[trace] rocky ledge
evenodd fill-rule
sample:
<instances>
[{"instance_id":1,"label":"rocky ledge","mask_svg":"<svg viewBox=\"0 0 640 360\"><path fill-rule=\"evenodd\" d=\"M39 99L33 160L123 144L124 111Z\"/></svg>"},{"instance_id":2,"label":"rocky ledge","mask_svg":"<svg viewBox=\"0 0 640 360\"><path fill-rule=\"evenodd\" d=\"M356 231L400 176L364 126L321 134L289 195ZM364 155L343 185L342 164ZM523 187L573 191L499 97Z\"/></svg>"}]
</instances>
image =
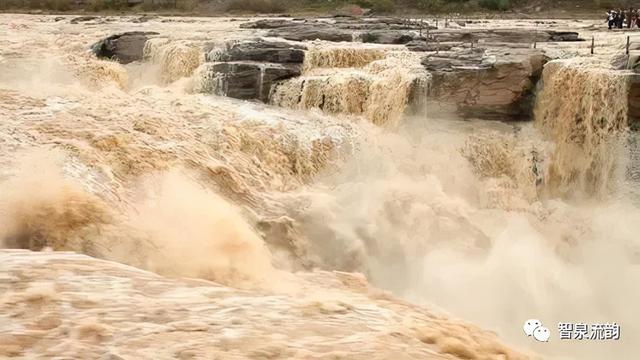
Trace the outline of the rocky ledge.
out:
<instances>
[{"instance_id":1,"label":"rocky ledge","mask_svg":"<svg viewBox=\"0 0 640 360\"><path fill-rule=\"evenodd\" d=\"M547 58L540 51L531 49L467 48L458 48L453 50L427 54L421 62L432 76L428 96L428 110L433 111L443 110L447 111L454 110L463 117L502 120L527 120L532 112L534 90Z\"/></svg>"},{"instance_id":2,"label":"rocky ledge","mask_svg":"<svg viewBox=\"0 0 640 360\"><path fill-rule=\"evenodd\" d=\"M275 82L301 75L306 48L303 44L269 39L257 38L238 41L231 41L226 43L221 47L207 49L205 58L207 62L201 69L199 91L241 99L256 99L267 102L272 87Z\"/></svg>"},{"instance_id":3,"label":"rocky ledge","mask_svg":"<svg viewBox=\"0 0 640 360\"><path fill-rule=\"evenodd\" d=\"M582 41L577 32L529 29L481 29L451 28L437 29L427 22L394 18L347 18L333 19L265 19L241 24L242 28L261 29L266 30L268 36L297 41L312 40L321 40L337 42L344 41L356 41L368 43L389 44L404 44L414 41L453 42L519 43L530 44L537 42L549 42Z\"/></svg>"},{"instance_id":4,"label":"rocky ledge","mask_svg":"<svg viewBox=\"0 0 640 360\"><path fill-rule=\"evenodd\" d=\"M112 35L99 41L91 46L92 52L99 58L115 60L123 64L139 61L143 59L144 46L148 39L154 35L159 35L155 32L143 32L137 31L135 32L128 32Z\"/></svg>"}]
</instances>

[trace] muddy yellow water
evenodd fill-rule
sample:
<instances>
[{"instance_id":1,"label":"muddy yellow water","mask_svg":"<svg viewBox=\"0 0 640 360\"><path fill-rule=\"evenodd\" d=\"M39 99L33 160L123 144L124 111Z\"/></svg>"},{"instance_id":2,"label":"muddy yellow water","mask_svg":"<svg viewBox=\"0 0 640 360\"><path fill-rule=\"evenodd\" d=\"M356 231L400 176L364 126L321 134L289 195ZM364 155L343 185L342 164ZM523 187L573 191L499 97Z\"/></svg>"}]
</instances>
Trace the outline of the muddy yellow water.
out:
<instances>
[{"instance_id":1,"label":"muddy yellow water","mask_svg":"<svg viewBox=\"0 0 640 360\"><path fill-rule=\"evenodd\" d=\"M510 124L429 116L429 112L407 117L404 112L411 82L428 77L416 56L400 47L312 44L301 78L286 81L276 88L270 105L197 93L204 47L255 34L239 28L235 18L158 18L134 23L135 17L108 17L74 25L65 17L2 14L0 25L0 239L7 248L69 250L151 271L170 278L199 278L214 281L235 292L251 291L254 300L229 298L241 310L239 315L208 319L241 332L252 328L249 319L257 319L254 342L243 342L259 358L269 357L256 344L272 343L281 358L315 358L325 340L338 358L351 358L383 351L387 359L448 353L465 358L519 358L489 336L471 340L468 325L443 324L420 314L420 336L398 301L386 311L370 296L331 293L335 274L311 273L314 269L362 272L370 283L416 304L426 304L487 329L525 353L560 359L630 358L639 342L640 210L634 195L639 187L628 175L630 158L624 90L628 83L597 64L565 62L546 67L533 122ZM36 266L33 289L4 288L3 304L28 304L13 318L0 316L0 333L10 335L11 347L45 354L56 335L36 346L14 333L27 323L31 296L45 303L56 299L55 274L65 273L65 261L85 261L63 252L56 264ZM115 336L124 317L116 296L134 296L121 289L108 289L98 278L88 292L121 318L101 321L78 317L73 339L58 355L81 350L102 351L83 342ZM146 44L144 62L125 65L97 59L88 51L91 44L108 35L131 30L157 31L159 36ZM176 289L182 307L205 307L211 294L152 274L102 261L89 264L128 283L130 275ZM617 342L561 341L557 335L557 322L620 323L623 337ZM406 349L430 343L430 351L415 353L385 346L387 338L367 333L364 329L378 326L388 338L401 326L413 329ZM166 305L140 298L139 306L179 327L176 299L165 299ZM549 343L536 343L522 334L523 321L538 318L555 334ZM33 254L3 252L2 274L16 275ZM205 356L233 346L237 334L225 333L217 345L196 350ZM126 349L161 347L169 339L157 334L138 344L116 345ZM582 43L573 49L547 44L548 51L572 56L590 51ZM372 341L360 354L344 344L349 341ZM334 313L356 316L326 327ZM497 27L533 26L531 22L495 23ZM72 315L58 308L45 322ZM184 326L198 328L198 309ZM592 25L571 23L557 26L580 26L582 31L594 32ZM151 356L155 354L123 350L124 356ZM131 328L132 334L154 333L152 328ZM286 324L279 338L267 333ZM65 292L78 291L69 278ZM327 106L322 112L316 107L320 97ZM580 138L579 146L565 140ZM376 325L379 318L394 319ZM284 310L301 309L293 315Z\"/></svg>"}]
</instances>

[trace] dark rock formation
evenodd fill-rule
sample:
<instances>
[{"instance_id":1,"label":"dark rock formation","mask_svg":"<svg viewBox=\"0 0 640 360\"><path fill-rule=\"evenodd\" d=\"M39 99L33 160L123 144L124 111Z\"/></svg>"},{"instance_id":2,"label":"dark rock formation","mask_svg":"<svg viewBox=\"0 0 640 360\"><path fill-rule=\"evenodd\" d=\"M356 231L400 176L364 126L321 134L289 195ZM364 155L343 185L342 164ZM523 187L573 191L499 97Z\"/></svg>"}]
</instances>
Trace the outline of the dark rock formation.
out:
<instances>
[{"instance_id":1,"label":"dark rock formation","mask_svg":"<svg viewBox=\"0 0 640 360\"><path fill-rule=\"evenodd\" d=\"M214 49L207 54L206 60L211 62L220 61L253 61L279 63L303 63L306 48L304 45L281 41L260 39L226 42L224 49Z\"/></svg>"},{"instance_id":2,"label":"dark rock formation","mask_svg":"<svg viewBox=\"0 0 640 360\"><path fill-rule=\"evenodd\" d=\"M640 75L634 74L630 76L629 87L628 100L628 112L629 126L631 130L636 131L640 131ZM638 143L637 146L640 146Z\"/></svg>"},{"instance_id":3,"label":"dark rock formation","mask_svg":"<svg viewBox=\"0 0 640 360\"><path fill-rule=\"evenodd\" d=\"M297 41L312 40L322 40L335 42L348 41L353 41L353 31L340 29L324 24L302 24L295 26L290 26L273 29L268 32L268 36L279 37L289 40Z\"/></svg>"},{"instance_id":4,"label":"dark rock formation","mask_svg":"<svg viewBox=\"0 0 640 360\"><path fill-rule=\"evenodd\" d=\"M269 100L268 99L271 88L275 82L300 75L301 71L301 64L295 64L255 63L249 62L220 62L208 64L205 76L207 85L201 90L224 96L240 99L258 99L265 102Z\"/></svg>"},{"instance_id":5,"label":"dark rock formation","mask_svg":"<svg viewBox=\"0 0 640 360\"><path fill-rule=\"evenodd\" d=\"M302 44L270 39L257 38L238 41L229 41L222 47L209 50L205 58L210 63L206 65L202 91L240 99L256 99L267 102L272 86L278 81L286 79L300 75L305 55L306 46Z\"/></svg>"},{"instance_id":6,"label":"dark rock formation","mask_svg":"<svg viewBox=\"0 0 640 360\"><path fill-rule=\"evenodd\" d=\"M156 35L159 33L151 32L125 32L127 33L118 34L110 36L94 44L91 48L96 57L116 60L123 64L132 63L130 62L142 60L144 47L146 42L151 35Z\"/></svg>"},{"instance_id":7,"label":"dark rock formation","mask_svg":"<svg viewBox=\"0 0 640 360\"><path fill-rule=\"evenodd\" d=\"M291 19L263 19L251 21L240 24L239 28L262 29L273 29L277 28L286 27L297 26L307 24L319 24L326 25L330 24L326 21L322 21L317 18L293 18Z\"/></svg>"},{"instance_id":8,"label":"dark rock formation","mask_svg":"<svg viewBox=\"0 0 640 360\"><path fill-rule=\"evenodd\" d=\"M97 16L81 16L71 19L70 22L72 24L78 24L78 23L90 21L95 20L101 18Z\"/></svg>"},{"instance_id":9,"label":"dark rock formation","mask_svg":"<svg viewBox=\"0 0 640 360\"><path fill-rule=\"evenodd\" d=\"M374 31L369 31L361 34L360 39L365 43L390 44L406 44L420 38L416 34L408 32L390 31L381 31L378 30Z\"/></svg>"},{"instance_id":10,"label":"dark rock formation","mask_svg":"<svg viewBox=\"0 0 640 360\"><path fill-rule=\"evenodd\" d=\"M577 32L570 32L550 31L546 31L545 34L548 34L548 41L556 42L577 41L584 41L584 39L580 38Z\"/></svg>"},{"instance_id":11,"label":"dark rock formation","mask_svg":"<svg viewBox=\"0 0 640 360\"><path fill-rule=\"evenodd\" d=\"M263 19L259 20L243 23L239 25L240 28L255 29L272 29L286 27L296 26L304 22L304 20L300 20L296 19L295 20L285 19Z\"/></svg>"}]
</instances>

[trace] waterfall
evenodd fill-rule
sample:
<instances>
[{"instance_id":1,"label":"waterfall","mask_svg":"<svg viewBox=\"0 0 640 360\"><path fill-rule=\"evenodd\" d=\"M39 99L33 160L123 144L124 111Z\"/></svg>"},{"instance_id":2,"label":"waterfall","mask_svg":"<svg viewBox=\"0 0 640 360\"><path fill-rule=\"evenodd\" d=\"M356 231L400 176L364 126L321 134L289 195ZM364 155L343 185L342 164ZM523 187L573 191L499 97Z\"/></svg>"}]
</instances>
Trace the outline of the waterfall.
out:
<instances>
[{"instance_id":1,"label":"waterfall","mask_svg":"<svg viewBox=\"0 0 640 360\"><path fill-rule=\"evenodd\" d=\"M146 42L144 50L144 58L159 66L161 80L165 83L170 83L181 78L191 76L204 60L203 50L187 42L175 41L170 41L166 39L151 39Z\"/></svg>"},{"instance_id":2,"label":"waterfall","mask_svg":"<svg viewBox=\"0 0 640 360\"><path fill-rule=\"evenodd\" d=\"M363 116L370 121L378 125L392 126L398 123L407 109L418 109L414 104L425 96L428 75L419 62L419 58L406 51L399 51L377 47L349 48L332 46L327 48L317 47L309 51L304 64L303 76L280 82L273 87L270 97L271 104L287 107L302 109L319 109L327 113Z\"/></svg>"},{"instance_id":3,"label":"waterfall","mask_svg":"<svg viewBox=\"0 0 640 360\"><path fill-rule=\"evenodd\" d=\"M544 68L542 89L538 95L534 113L536 125L554 145L547 176L545 181L547 190L553 195L568 196L593 195L597 196L609 193L619 187L628 161L626 143L628 132L628 97L630 77L627 73L586 65L577 61L558 60L548 63Z\"/></svg>"}]
</instances>

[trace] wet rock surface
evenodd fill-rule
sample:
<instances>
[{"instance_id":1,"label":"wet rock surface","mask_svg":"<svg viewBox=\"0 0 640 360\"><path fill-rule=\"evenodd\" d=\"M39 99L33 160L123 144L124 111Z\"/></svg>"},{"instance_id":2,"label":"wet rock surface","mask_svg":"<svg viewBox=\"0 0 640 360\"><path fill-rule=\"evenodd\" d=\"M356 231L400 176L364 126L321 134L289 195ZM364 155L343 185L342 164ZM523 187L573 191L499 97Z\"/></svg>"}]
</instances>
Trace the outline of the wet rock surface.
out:
<instances>
[{"instance_id":1,"label":"wet rock surface","mask_svg":"<svg viewBox=\"0 0 640 360\"><path fill-rule=\"evenodd\" d=\"M234 41L225 43L224 47L220 49L214 49L209 52L206 57L206 61L253 61L279 63L302 63L304 60L306 46L300 43L296 43L273 40L259 39L250 39L252 40Z\"/></svg>"},{"instance_id":2,"label":"wet rock surface","mask_svg":"<svg viewBox=\"0 0 640 360\"><path fill-rule=\"evenodd\" d=\"M382 30L380 31L371 31L360 34L360 38L362 42L367 43L390 44L405 44L411 42L415 40L419 40L421 37L413 33L407 32L391 32Z\"/></svg>"},{"instance_id":3,"label":"wet rock surface","mask_svg":"<svg viewBox=\"0 0 640 360\"><path fill-rule=\"evenodd\" d=\"M208 62L203 70L204 82L200 91L208 92L239 99L256 99L267 102L272 86L278 81L301 75L306 48L304 44L268 39L248 39L239 41L231 41L226 43L220 48L215 48L208 51L205 58Z\"/></svg>"},{"instance_id":4,"label":"wet rock surface","mask_svg":"<svg viewBox=\"0 0 640 360\"><path fill-rule=\"evenodd\" d=\"M112 35L94 44L91 48L93 52L98 58L102 58L116 60L121 63L125 64L141 60L143 59L145 42L146 43L150 36L157 35L159 34L156 32L146 32L136 31Z\"/></svg>"},{"instance_id":5,"label":"wet rock surface","mask_svg":"<svg viewBox=\"0 0 640 360\"><path fill-rule=\"evenodd\" d=\"M295 64L257 63L239 61L237 62L223 62L206 64L205 75L207 79L205 87L201 91L209 92L219 95L245 100L256 99L267 102L270 91L275 82L297 76L301 75L301 65Z\"/></svg>"},{"instance_id":6,"label":"wet rock surface","mask_svg":"<svg viewBox=\"0 0 640 360\"><path fill-rule=\"evenodd\" d=\"M429 89L429 100L436 104L454 106L459 114L465 117L472 117L484 119L510 120L526 119L531 115L532 109L533 91L547 59L540 51L529 49L511 49L507 50L476 48L438 53L425 56L422 63L433 77Z\"/></svg>"},{"instance_id":7,"label":"wet rock surface","mask_svg":"<svg viewBox=\"0 0 640 360\"><path fill-rule=\"evenodd\" d=\"M99 19L101 17L95 16L79 16L81 17L76 17L70 20L70 23L73 24L77 24L79 23L91 21Z\"/></svg>"}]
</instances>

